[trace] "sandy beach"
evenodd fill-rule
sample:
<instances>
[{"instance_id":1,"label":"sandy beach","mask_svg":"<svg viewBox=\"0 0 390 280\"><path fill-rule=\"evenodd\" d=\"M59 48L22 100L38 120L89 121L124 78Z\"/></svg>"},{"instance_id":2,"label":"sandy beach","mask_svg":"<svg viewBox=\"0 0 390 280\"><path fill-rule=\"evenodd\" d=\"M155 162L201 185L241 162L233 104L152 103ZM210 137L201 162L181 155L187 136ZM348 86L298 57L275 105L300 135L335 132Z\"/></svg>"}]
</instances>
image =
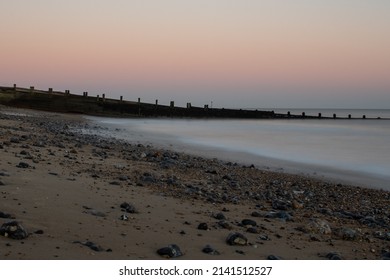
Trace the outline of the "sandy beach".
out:
<instances>
[{"instance_id":1,"label":"sandy beach","mask_svg":"<svg viewBox=\"0 0 390 280\"><path fill-rule=\"evenodd\" d=\"M79 133L80 129L101 129L79 116L49 113L0 107L0 259L49 259L158 259L170 257L189 260L217 259L390 259L390 192L353 186L301 176L261 170L255 167L192 155L130 142ZM181 249L173 250L173 243Z\"/></svg>"}]
</instances>

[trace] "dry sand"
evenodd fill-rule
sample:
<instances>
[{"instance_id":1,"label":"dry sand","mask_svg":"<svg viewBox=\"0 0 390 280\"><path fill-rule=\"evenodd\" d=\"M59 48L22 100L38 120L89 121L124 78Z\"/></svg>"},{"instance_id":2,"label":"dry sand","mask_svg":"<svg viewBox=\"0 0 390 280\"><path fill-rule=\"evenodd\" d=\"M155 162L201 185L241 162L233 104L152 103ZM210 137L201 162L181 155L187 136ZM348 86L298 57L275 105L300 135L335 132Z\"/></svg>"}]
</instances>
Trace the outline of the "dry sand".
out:
<instances>
[{"instance_id":1,"label":"dry sand","mask_svg":"<svg viewBox=\"0 0 390 280\"><path fill-rule=\"evenodd\" d=\"M197 157L171 151L78 133L79 128L94 128L91 124L76 116L27 111L0 107L0 226L12 221L18 221L29 234L25 239L11 239L9 232L0 237L0 259L161 259L156 250L172 244L178 245L184 255L178 259L265 259L273 257L287 259L378 259L389 258L390 192L332 183L299 176L265 171L248 166ZM241 233L245 238L235 240L245 245L228 245L226 240L230 233ZM126 213L120 205L125 202L135 207L135 213ZM208 244L220 254L206 254L201 250ZM207 223L206 230L198 229L200 223Z\"/></svg>"}]
</instances>

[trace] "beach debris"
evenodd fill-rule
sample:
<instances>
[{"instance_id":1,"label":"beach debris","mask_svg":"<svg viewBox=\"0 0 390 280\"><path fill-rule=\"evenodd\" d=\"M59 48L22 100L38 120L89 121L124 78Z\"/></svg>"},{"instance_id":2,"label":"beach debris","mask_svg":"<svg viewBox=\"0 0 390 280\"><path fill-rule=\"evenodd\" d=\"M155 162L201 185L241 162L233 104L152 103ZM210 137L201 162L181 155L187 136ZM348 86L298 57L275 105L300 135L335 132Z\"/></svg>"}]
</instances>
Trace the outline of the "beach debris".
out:
<instances>
[{"instance_id":1,"label":"beach debris","mask_svg":"<svg viewBox=\"0 0 390 280\"><path fill-rule=\"evenodd\" d=\"M20 223L16 221L10 221L12 222L4 223L0 228L0 235L13 239L17 239L18 240L27 238L29 234L28 233Z\"/></svg>"},{"instance_id":2,"label":"beach debris","mask_svg":"<svg viewBox=\"0 0 390 280\"><path fill-rule=\"evenodd\" d=\"M158 254L163 257L168 258L174 258L178 257L183 256L183 254L180 249L178 245L175 244L171 244L166 247L161 248L157 250L157 254Z\"/></svg>"},{"instance_id":3,"label":"beach debris","mask_svg":"<svg viewBox=\"0 0 390 280\"><path fill-rule=\"evenodd\" d=\"M230 233L227 238L226 240L227 244L232 245L237 245L244 246L248 244L248 240L247 239L243 234L239 233L235 232L237 233Z\"/></svg>"},{"instance_id":4,"label":"beach debris","mask_svg":"<svg viewBox=\"0 0 390 280\"><path fill-rule=\"evenodd\" d=\"M17 164L16 167L21 168L29 168L30 166L28 163L24 162L19 162L18 166Z\"/></svg>"},{"instance_id":5,"label":"beach debris","mask_svg":"<svg viewBox=\"0 0 390 280\"><path fill-rule=\"evenodd\" d=\"M209 229L207 223L200 223L197 228L200 230L208 230Z\"/></svg>"},{"instance_id":6,"label":"beach debris","mask_svg":"<svg viewBox=\"0 0 390 280\"><path fill-rule=\"evenodd\" d=\"M212 247L210 245L206 245L202 250L203 253L211 255L220 255L220 253Z\"/></svg>"},{"instance_id":7,"label":"beach debris","mask_svg":"<svg viewBox=\"0 0 390 280\"><path fill-rule=\"evenodd\" d=\"M257 225L256 221L249 219L244 219L241 221L241 225L244 226L255 226Z\"/></svg>"},{"instance_id":8,"label":"beach debris","mask_svg":"<svg viewBox=\"0 0 390 280\"><path fill-rule=\"evenodd\" d=\"M138 212L135 207L131 204L126 202L123 202L120 206L121 209L127 213L136 213Z\"/></svg>"}]
</instances>

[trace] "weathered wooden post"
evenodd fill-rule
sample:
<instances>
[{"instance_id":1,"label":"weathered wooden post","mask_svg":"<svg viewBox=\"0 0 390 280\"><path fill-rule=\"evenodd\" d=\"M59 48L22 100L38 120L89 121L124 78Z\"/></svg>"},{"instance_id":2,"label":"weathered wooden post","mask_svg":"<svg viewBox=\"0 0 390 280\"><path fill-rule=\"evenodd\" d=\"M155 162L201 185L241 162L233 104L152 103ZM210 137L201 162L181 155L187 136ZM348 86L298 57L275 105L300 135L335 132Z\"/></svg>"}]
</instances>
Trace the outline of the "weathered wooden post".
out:
<instances>
[{"instance_id":1,"label":"weathered wooden post","mask_svg":"<svg viewBox=\"0 0 390 280\"><path fill-rule=\"evenodd\" d=\"M34 86L30 86L30 94L33 94L34 92Z\"/></svg>"},{"instance_id":2,"label":"weathered wooden post","mask_svg":"<svg viewBox=\"0 0 390 280\"><path fill-rule=\"evenodd\" d=\"M318 113L318 118L321 118L322 116L322 114L320 113Z\"/></svg>"},{"instance_id":3,"label":"weathered wooden post","mask_svg":"<svg viewBox=\"0 0 390 280\"><path fill-rule=\"evenodd\" d=\"M98 94L97 97L97 102L99 102L100 98Z\"/></svg>"},{"instance_id":4,"label":"weathered wooden post","mask_svg":"<svg viewBox=\"0 0 390 280\"><path fill-rule=\"evenodd\" d=\"M170 101L170 107L173 108L174 108L174 101Z\"/></svg>"},{"instance_id":5,"label":"weathered wooden post","mask_svg":"<svg viewBox=\"0 0 390 280\"><path fill-rule=\"evenodd\" d=\"M48 91L49 94L53 94L53 88L49 88Z\"/></svg>"},{"instance_id":6,"label":"weathered wooden post","mask_svg":"<svg viewBox=\"0 0 390 280\"><path fill-rule=\"evenodd\" d=\"M349 114L348 117L348 119L351 119L351 114Z\"/></svg>"},{"instance_id":7,"label":"weathered wooden post","mask_svg":"<svg viewBox=\"0 0 390 280\"><path fill-rule=\"evenodd\" d=\"M102 101L105 102L105 94L102 94Z\"/></svg>"},{"instance_id":8,"label":"weathered wooden post","mask_svg":"<svg viewBox=\"0 0 390 280\"><path fill-rule=\"evenodd\" d=\"M158 99L155 100L155 104L157 107L158 103Z\"/></svg>"},{"instance_id":9,"label":"weathered wooden post","mask_svg":"<svg viewBox=\"0 0 390 280\"><path fill-rule=\"evenodd\" d=\"M192 105L191 107L191 103L187 103L187 109L191 109Z\"/></svg>"},{"instance_id":10,"label":"weathered wooden post","mask_svg":"<svg viewBox=\"0 0 390 280\"><path fill-rule=\"evenodd\" d=\"M362 115L364 116L361 118L366 119L366 115Z\"/></svg>"},{"instance_id":11,"label":"weathered wooden post","mask_svg":"<svg viewBox=\"0 0 390 280\"><path fill-rule=\"evenodd\" d=\"M305 112L302 112L302 116L304 119L306 115Z\"/></svg>"},{"instance_id":12,"label":"weathered wooden post","mask_svg":"<svg viewBox=\"0 0 390 280\"><path fill-rule=\"evenodd\" d=\"M292 117L291 116L291 112L289 110L287 113L288 118Z\"/></svg>"},{"instance_id":13,"label":"weathered wooden post","mask_svg":"<svg viewBox=\"0 0 390 280\"><path fill-rule=\"evenodd\" d=\"M123 102L123 96L120 96L120 102Z\"/></svg>"},{"instance_id":14,"label":"weathered wooden post","mask_svg":"<svg viewBox=\"0 0 390 280\"><path fill-rule=\"evenodd\" d=\"M17 87L17 85L15 83L13 86L14 91L16 91Z\"/></svg>"},{"instance_id":15,"label":"weathered wooden post","mask_svg":"<svg viewBox=\"0 0 390 280\"><path fill-rule=\"evenodd\" d=\"M336 119L337 115L336 117L336 114L333 114L333 119Z\"/></svg>"}]
</instances>

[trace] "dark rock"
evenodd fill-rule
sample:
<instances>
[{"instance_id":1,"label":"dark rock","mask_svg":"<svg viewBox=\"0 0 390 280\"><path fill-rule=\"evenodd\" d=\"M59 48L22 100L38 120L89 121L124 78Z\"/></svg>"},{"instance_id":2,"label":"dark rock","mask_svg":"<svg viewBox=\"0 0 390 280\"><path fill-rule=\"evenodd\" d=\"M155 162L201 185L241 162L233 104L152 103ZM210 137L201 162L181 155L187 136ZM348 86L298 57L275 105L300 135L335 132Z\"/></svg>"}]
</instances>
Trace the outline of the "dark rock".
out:
<instances>
[{"instance_id":1,"label":"dark rock","mask_svg":"<svg viewBox=\"0 0 390 280\"><path fill-rule=\"evenodd\" d=\"M232 245L239 245L244 246L248 244L248 241L246 237L240 233L230 233L227 238L226 240L227 244Z\"/></svg>"},{"instance_id":2,"label":"dark rock","mask_svg":"<svg viewBox=\"0 0 390 280\"><path fill-rule=\"evenodd\" d=\"M228 222L224 220L222 220L218 222L218 225L222 227L222 228L229 229L229 230L233 228L231 224Z\"/></svg>"},{"instance_id":3,"label":"dark rock","mask_svg":"<svg viewBox=\"0 0 390 280\"><path fill-rule=\"evenodd\" d=\"M40 234L38 235L44 234L44 231L42 230L38 230L33 233L35 234Z\"/></svg>"},{"instance_id":4,"label":"dark rock","mask_svg":"<svg viewBox=\"0 0 390 280\"><path fill-rule=\"evenodd\" d=\"M273 255L272 255L268 255L267 260L282 260L284 259L279 256Z\"/></svg>"},{"instance_id":5,"label":"dark rock","mask_svg":"<svg viewBox=\"0 0 390 280\"><path fill-rule=\"evenodd\" d=\"M15 221L11 221L13 222L4 223L0 228L0 235L14 239L24 239L28 237L28 233L19 222Z\"/></svg>"},{"instance_id":6,"label":"dark rock","mask_svg":"<svg viewBox=\"0 0 390 280\"><path fill-rule=\"evenodd\" d=\"M127 181L129 179L128 176L122 175L123 176L119 176L118 179L121 181Z\"/></svg>"},{"instance_id":7,"label":"dark rock","mask_svg":"<svg viewBox=\"0 0 390 280\"><path fill-rule=\"evenodd\" d=\"M5 185L0 179L0 186L4 186Z\"/></svg>"},{"instance_id":8,"label":"dark rock","mask_svg":"<svg viewBox=\"0 0 390 280\"><path fill-rule=\"evenodd\" d=\"M108 184L113 185L119 186L120 184L121 183L117 181L113 181Z\"/></svg>"},{"instance_id":9,"label":"dark rock","mask_svg":"<svg viewBox=\"0 0 390 280\"><path fill-rule=\"evenodd\" d=\"M242 255L245 255L245 252L241 250L236 250L235 252Z\"/></svg>"},{"instance_id":10,"label":"dark rock","mask_svg":"<svg viewBox=\"0 0 390 280\"><path fill-rule=\"evenodd\" d=\"M206 245L202 250L202 252L207 254L214 255L220 255L220 253L209 245Z\"/></svg>"},{"instance_id":11,"label":"dark rock","mask_svg":"<svg viewBox=\"0 0 390 280\"><path fill-rule=\"evenodd\" d=\"M248 231L246 232L255 234L259 233L258 229L254 227L251 227L246 230Z\"/></svg>"},{"instance_id":12,"label":"dark rock","mask_svg":"<svg viewBox=\"0 0 390 280\"><path fill-rule=\"evenodd\" d=\"M0 176L7 177L11 176L7 173L5 172L4 172L0 172Z\"/></svg>"},{"instance_id":13,"label":"dark rock","mask_svg":"<svg viewBox=\"0 0 390 280\"><path fill-rule=\"evenodd\" d=\"M158 254L161 256L168 258L174 258L178 257L183 256L183 254L180 249L178 245L174 244L172 244L157 250L157 254Z\"/></svg>"},{"instance_id":14,"label":"dark rock","mask_svg":"<svg viewBox=\"0 0 390 280\"><path fill-rule=\"evenodd\" d=\"M218 213L212 216L214 217L214 218L218 220L226 220L226 218L224 214L222 213Z\"/></svg>"},{"instance_id":15,"label":"dark rock","mask_svg":"<svg viewBox=\"0 0 390 280\"><path fill-rule=\"evenodd\" d=\"M264 216L260 213L255 211L251 213L251 216L254 217L260 217Z\"/></svg>"},{"instance_id":16,"label":"dark rock","mask_svg":"<svg viewBox=\"0 0 390 280\"><path fill-rule=\"evenodd\" d=\"M293 220L292 216L288 213L284 211L280 211L276 212L271 211L264 216L267 218L277 218L286 221L291 221Z\"/></svg>"},{"instance_id":17,"label":"dark rock","mask_svg":"<svg viewBox=\"0 0 390 280\"><path fill-rule=\"evenodd\" d=\"M325 257L329 259L330 260L341 260L343 259L339 253L335 252L331 252L329 253L328 253Z\"/></svg>"},{"instance_id":18,"label":"dark rock","mask_svg":"<svg viewBox=\"0 0 390 280\"><path fill-rule=\"evenodd\" d=\"M11 143L20 143L20 139L17 137L11 137L10 140Z\"/></svg>"},{"instance_id":19,"label":"dark rock","mask_svg":"<svg viewBox=\"0 0 390 280\"><path fill-rule=\"evenodd\" d=\"M358 237L358 233L354 230L350 228L342 228L335 230L335 232L336 235L344 240L350 240L352 241L357 239Z\"/></svg>"},{"instance_id":20,"label":"dark rock","mask_svg":"<svg viewBox=\"0 0 390 280\"><path fill-rule=\"evenodd\" d=\"M12 215L10 214L5 213L0 211L0 218L7 219L13 219Z\"/></svg>"},{"instance_id":21,"label":"dark rock","mask_svg":"<svg viewBox=\"0 0 390 280\"><path fill-rule=\"evenodd\" d=\"M100 246L90 241L82 242L78 241L74 241L73 243L78 244L80 244L90 248L92 250L98 252L104 251L104 249Z\"/></svg>"},{"instance_id":22,"label":"dark rock","mask_svg":"<svg viewBox=\"0 0 390 280\"><path fill-rule=\"evenodd\" d=\"M291 208L291 203L286 201L280 200L274 200L273 199L272 204L273 209L286 211L287 210L290 208Z\"/></svg>"},{"instance_id":23,"label":"dark rock","mask_svg":"<svg viewBox=\"0 0 390 280\"><path fill-rule=\"evenodd\" d=\"M28 168L31 166L29 164L24 162L20 162L16 167L21 168Z\"/></svg>"},{"instance_id":24,"label":"dark rock","mask_svg":"<svg viewBox=\"0 0 390 280\"><path fill-rule=\"evenodd\" d=\"M257 225L256 221L249 219L243 219L241 222L242 225L245 226L255 226Z\"/></svg>"},{"instance_id":25,"label":"dark rock","mask_svg":"<svg viewBox=\"0 0 390 280\"><path fill-rule=\"evenodd\" d=\"M208 230L208 226L207 223L200 223L197 228L200 230Z\"/></svg>"},{"instance_id":26,"label":"dark rock","mask_svg":"<svg viewBox=\"0 0 390 280\"><path fill-rule=\"evenodd\" d=\"M382 260L390 260L390 252L384 252L382 255Z\"/></svg>"},{"instance_id":27,"label":"dark rock","mask_svg":"<svg viewBox=\"0 0 390 280\"><path fill-rule=\"evenodd\" d=\"M264 235L261 235L257 238L264 241L267 241L271 239L267 236L269 235L262 234Z\"/></svg>"},{"instance_id":28,"label":"dark rock","mask_svg":"<svg viewBox=\"0 0 390 280\"><path fill-rule=\"evenodd\" d=\"M383 240L385 240L390 241L390 232L387 232L377 231L375 232L374 232L373 236L376 238Z\"/></svg>"},{"instance_id":29,"label":"dark rock","mask_svg":"<svg viewBox=\"0 0 390 280\"><path fill-rule=\"evenodd\" d=\"M137 213L137 212L136 208L132 205L126 202L125 202L121 204L120 207L121 208L126 212L129 213Z\"/></svg>"}]
</instances>

